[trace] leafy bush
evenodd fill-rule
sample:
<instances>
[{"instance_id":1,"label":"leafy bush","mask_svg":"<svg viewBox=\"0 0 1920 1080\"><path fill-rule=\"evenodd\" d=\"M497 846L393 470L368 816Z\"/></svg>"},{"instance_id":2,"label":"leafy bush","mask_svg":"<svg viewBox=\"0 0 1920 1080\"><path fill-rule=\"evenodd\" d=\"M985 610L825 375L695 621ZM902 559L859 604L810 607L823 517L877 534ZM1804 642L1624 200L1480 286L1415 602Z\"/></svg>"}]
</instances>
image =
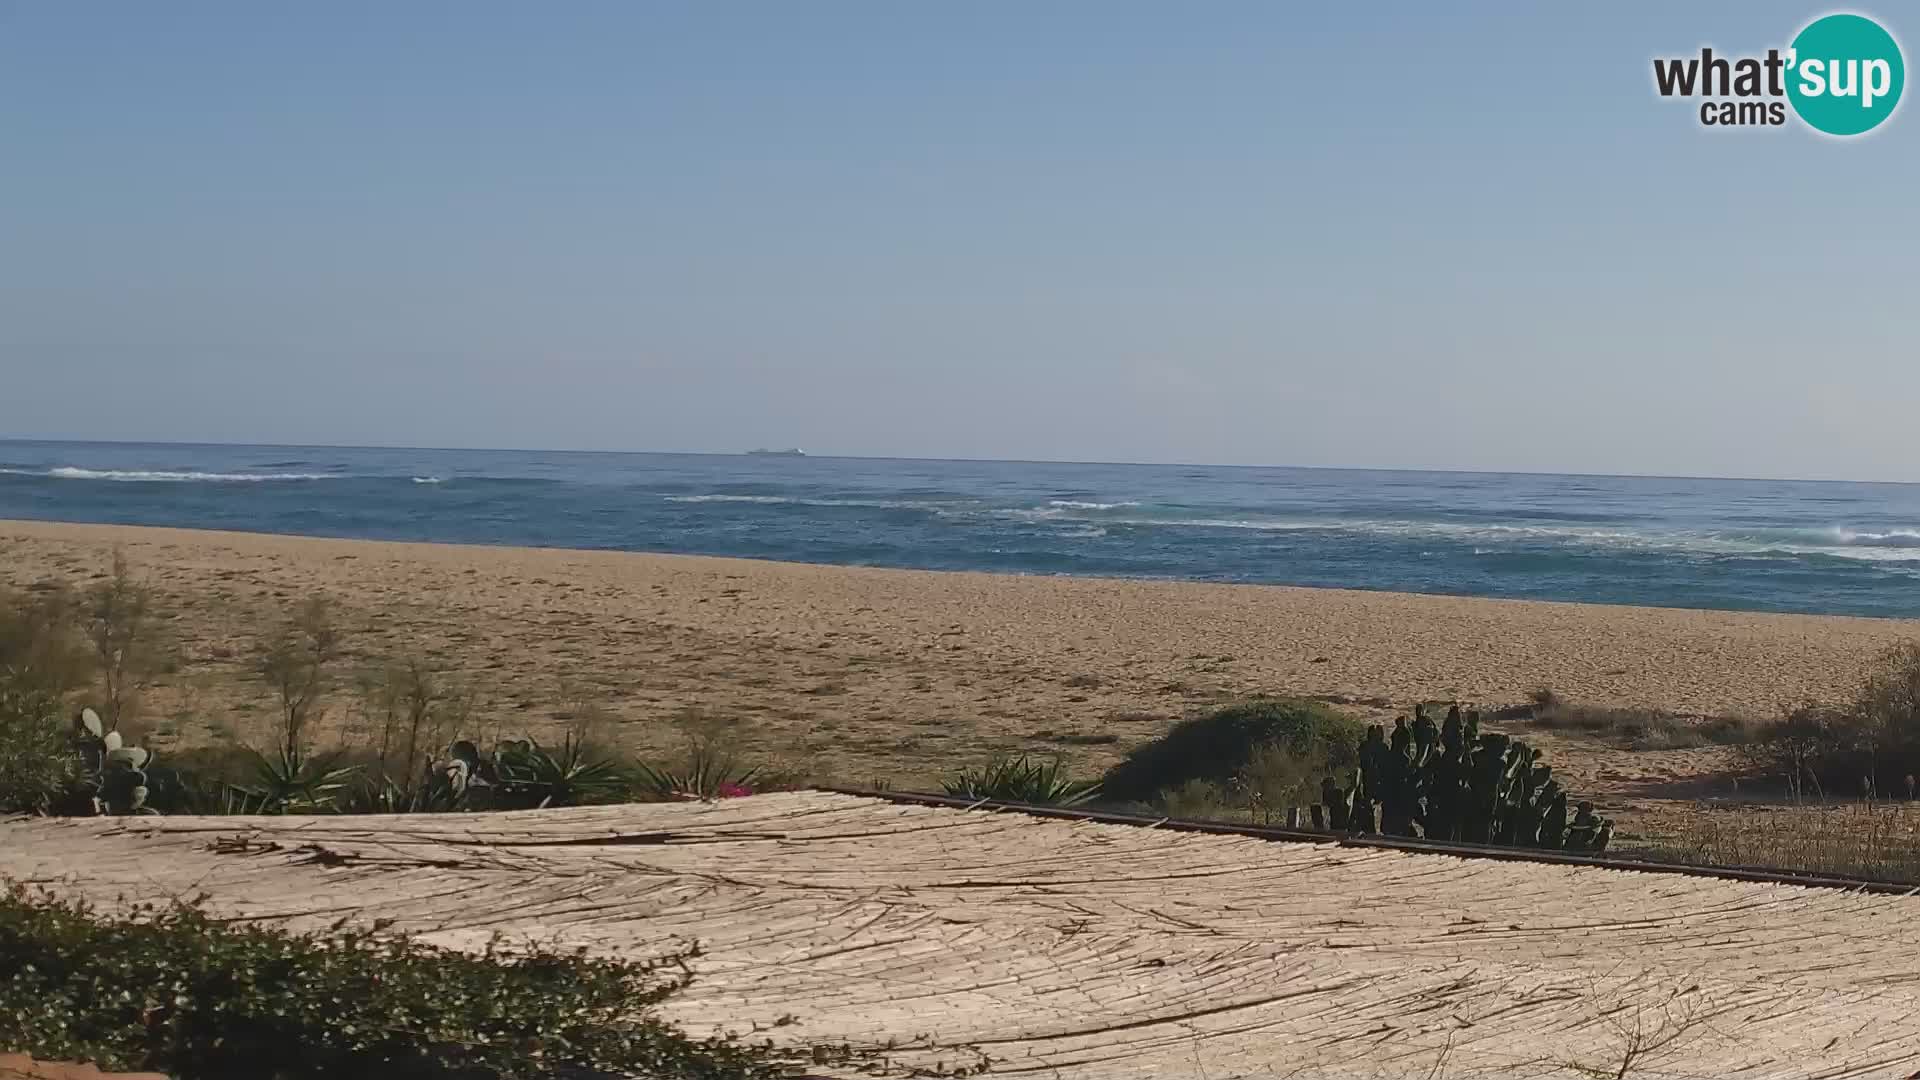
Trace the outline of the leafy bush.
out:
<instances>
[{"instance_id":1,"label":"leafy bush","mask_svg":"<svg viewBox=\"0 0 1920 1080\"><path fill-rule=\"evenodd\" d=\"M1098 783L1069 780L1063 774L1059 758L1037 761L1024 754L1016 755L998 754L981 766L963 769L944 783L945 793L954 796L1042 805L1072 806L1089 802L1099 794Z\"/></svg>"},{"instance_id":2,"label":"leafy bush","mask_svg":"<svg viewBox=\"0 0 1920 1080\"><path fill-rule=\"evenodd\" d=\"M1176 724L1166 735L1135 748L1101 780L1102 800L1150 803L1164 790L1185 788L1196 780L1222 791L1237 783L1273 784L1275 801L1307 779L1350 772L1356 767L1364 726L1315 701L1262 699L1226 707Z\"/></svg>"},{"instance_id":3,"label":"leafy bush","mask_svg":"<svg viewBox=\"0 0 1920 1080\"><path fill-rule=\"evenodd\" d=\"M1818 791L1839 793L1892 794L1910 790L1913 776L1920 773L1920 642L1906 642L1878 655L1852 701L1841 705L1811 702L1790 708L1777 720L1760 728L1752 755L1759 765L1782 776L1796 789L1809 785Z\"/></svg>"},{"instance_id":4,"label":"leafy bush","mask_svg":"<svg viewBox=\"0 0 1920 1080\"><path fill-rule=\"evenodd\" d=\"M126 743L119 732L108 730L94 709L82 708L70 724L59 719L60 701L46 690L24 688L0 672L0 811L84 816L152 812L147 806L149 751Z\"/></svg>"},{"instance_id":5,"label":"leafy bush","mask_svg":"<svg viewBox=\"0 0 1920 1080\"><path fill-rule=\"evenodd\" d=\"M1908 778L1920 772L1920 642L1909 641L1885 651L1870 670L1852 708L1857 726L1855 762L1837 762L1858 782L1862 777L1871 791L1888 792L1912 783ZM1841 779L1829 773L1828 780Z\"/></svg>"},{"instance_id":6,"label":"leafy bush","mask_svg":"<svg viewBox=\"0 0 1920 1080\"><path fill-rule=\"evenodd\" d=\"M16 684L13 679L0 675L0 813L47 813L63 800L80 781L79 759L71 747L67 726L60 716L60 700L48 690Z\"/></svg>"},{"instance_id":7,"label":"leafy bush","mask_svg":"<svg viewBox=\"0 0 1920 1080\"><path fill-rule=\"evenodd\" d=\"M1144 808L1169 818L1193 821L1242 821L1255 825L1269 825L1274 824L1270 805L1257 805L1242 791L1235 791L1227 784L1195 779L1177 787L1164 789Z\"/></svg>"},{"instance_id":8,"label":"leafy bush","mask_svg":"<svg viewBox=\"0 0 1920 1080\"><path fill-rule=\"evenodd\" d=\"M24 1051L44 1060L82 1060L113 1069L157 1069L182 1078L395 1076L473 1080L556 1076L581 1073L693 1079L776 1076L768 1059L732 1042L690 1040L647 1012L686 982L650 965L540 949L514 952L497 941L480 954L465 954L355 929L311 935L218 920L189 905L141 908L128 916L106 916L81 904L36 896L17 886L0 893L0 1050Z\"/></svg>"}]
</instances>

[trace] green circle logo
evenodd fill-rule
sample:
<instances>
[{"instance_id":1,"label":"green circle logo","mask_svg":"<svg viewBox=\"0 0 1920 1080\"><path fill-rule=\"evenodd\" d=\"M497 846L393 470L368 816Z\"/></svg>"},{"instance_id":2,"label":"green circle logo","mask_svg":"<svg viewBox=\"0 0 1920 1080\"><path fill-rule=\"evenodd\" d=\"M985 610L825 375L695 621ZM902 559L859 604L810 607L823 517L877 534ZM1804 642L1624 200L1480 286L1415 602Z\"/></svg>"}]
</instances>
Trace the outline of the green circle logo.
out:
<instances>
[{"instance_id":1,"label":"green circle logo","mask_svg":"<svg viewBox=\"0 0 1920 1080\"><path fill-rule=\"evenodd\" d=\"M1872 19L1853 14L1834 14L1820 18L1802 29L1793 41L1789 55L1788 99L1801 119L1818 131L1837 136L1854 136L1871 130L1887 119L1898 105L1904 85L1904 61L1899 47L1892 35Z\"/></svg>"}]
</instances>

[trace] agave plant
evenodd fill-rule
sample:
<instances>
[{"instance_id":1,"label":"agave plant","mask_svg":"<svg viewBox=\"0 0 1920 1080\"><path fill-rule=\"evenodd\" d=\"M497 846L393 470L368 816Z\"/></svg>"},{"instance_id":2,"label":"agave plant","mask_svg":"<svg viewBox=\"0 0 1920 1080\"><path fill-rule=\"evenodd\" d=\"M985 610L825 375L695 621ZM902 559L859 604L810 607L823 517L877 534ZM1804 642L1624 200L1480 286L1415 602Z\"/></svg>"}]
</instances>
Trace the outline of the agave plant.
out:
<instances>
[{"instance_id":1,"label":"agave plant","mask_svg":"<svg viewBox=\"0 0 1920 1080\"><path fill-rule=\"evenodd\" d=\"M690 744L684 763L680 767L639 764L636 771L640 789L644 794L663 801L705 801L753 794L752 784L760 772L760 768L743 766L734 752L711 738L698 738Z\"/></svg>"},{"instance_id":2,"label":"agave plant","mask_svg":"<svg viewBox=\"0 0 1920 1080\"><path fill-rule=\"evenodd\" d=\"M1087 803L1099 795L1099 783L1074 781L1062 776L1062 763L1057 757L1047 761L1035 761L1027 755L997 754L980 767L963 769L943 783L946 793L954 796L1041 805L1071 806Z\"/></svg>"},{"instance_id":3,"label":"agave plant","mask_svg":"<svg viewBox=\"0 0 1920 1080\"><path fill-rule=\"evenodd\" d=\"M585 741L570 736L557 748L544 747L532 738L503 741L488 753L469 740L458 740L449 746L444 756L430 762L416 781L408 785L384 774L360 786L348 801L350 811L377 813L431 813L542 808L616 801L627 792L629 781L617 759L597 755Z\"/></svg>"},{"instance_id":4,"label":"agave plant","mask_svg":"<svg viewBox=\"0 0 1920 1080\"><path fill-rule=\"evenodd\" d=\"M443 773L429 768L422 783L405 784L386 774L365 777L362 783L354 786L340 805L343 811L349 813L396 814L455 812L470 808L464 790L456 792Z\"/></svg>"},{"instance_id":5,"label":"agave plant","mask_svg":"<svg viewBox=\"0 0 1920 1080\"><path fill-rule=\"evenodd\" d=\"M569 734L557 750L546 749L531 738L503 743L494 753L491 784L497 789L497 802L503 806L538 808L589 804L618 798L628 788L628 780L616 759L594 756L586 742Z\"/></svg>"},{"instance_id":6,"label":"agave plant","mask_svg":"<svg viewBox=\"0 0 1920 1080\"><path fill-rule=\"evenodd\" d=\"M336 809L336 801L359 772L356 767L338 765L338 754L313 755L301 750L282 748L270 757L254 751L254 782L250 785L233 785L230 797L239 808L230 812L268 814L299 813L326 813Z\"/></svg>"}]
</instances>

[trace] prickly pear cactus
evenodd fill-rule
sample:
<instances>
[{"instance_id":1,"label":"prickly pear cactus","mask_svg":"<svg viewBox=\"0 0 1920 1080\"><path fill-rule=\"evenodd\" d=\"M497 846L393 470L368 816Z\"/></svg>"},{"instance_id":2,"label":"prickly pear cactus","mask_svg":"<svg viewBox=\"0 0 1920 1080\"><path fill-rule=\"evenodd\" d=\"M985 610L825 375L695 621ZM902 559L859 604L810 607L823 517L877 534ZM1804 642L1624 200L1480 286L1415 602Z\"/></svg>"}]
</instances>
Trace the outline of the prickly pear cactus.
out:
<instances>
[{"instance_id":1,"label":"prickly pear cactus","mask_svg":"<svg viewBox=\"0 0 1920 1080\"><path fill-rule=\"evenodd\" d=\"M147 749L127 744L120 732L106 728L97 712L90 708L82 708L74 718L72 740L82 762L83 779L72 803L73 811L102 815L151 814L157 812L146 805L149 794L147 769L154 757Z\"/></svg>"},{"instance_id":2,"label":"prickly pear cactus","mask_svg":"<svg viewBox=\"0 0 1920 1080\"><path fill-rule=\"evenodd\" d=\"M1478 712L1449 707L1444 722L1436 725L1423 705L1415 708L1411 723L1398 719L1390 736L1380 724L1370 726L1359 752L1359 767L1351 788L1343 791L1331 776L1323 781L1316 820L1326 820L1334 830L1585 852L1602 852L1612 835L1612 822L1594 813L1590 803L1582 803L1569 821L1566 795L1539 754L1526 743L1498 733L1480 733Z\"/></svg>"}]
</instances>

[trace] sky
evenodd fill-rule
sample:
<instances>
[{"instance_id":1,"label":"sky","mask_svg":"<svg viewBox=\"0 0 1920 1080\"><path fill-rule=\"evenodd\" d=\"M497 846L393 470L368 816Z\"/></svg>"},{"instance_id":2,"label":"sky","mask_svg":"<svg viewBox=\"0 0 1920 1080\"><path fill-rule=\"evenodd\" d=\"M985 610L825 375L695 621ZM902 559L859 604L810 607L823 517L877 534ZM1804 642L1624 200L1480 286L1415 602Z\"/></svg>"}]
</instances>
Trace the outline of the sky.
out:
<instances>
[{"instance_id":1,"label":"sky","mask_svg":"<svg viewBox=\"0 0 1920 1080\"><path fill-rule=\"evenodd\" d=\"M1703 129L1691 104L1654 95L1653 57L1766 51L1830 8L1803 4L1346 4L1065 2L730 2L107 3L0 0L0 437L721 452L788 444L827 454L1920 480L1920 303L1915 298L1920 122L1910 103L1874 134L1843 142L1801 128ZM1920 10L1887 6L1875 14L1914 52Z\"/></svg>"}]
</instances>

